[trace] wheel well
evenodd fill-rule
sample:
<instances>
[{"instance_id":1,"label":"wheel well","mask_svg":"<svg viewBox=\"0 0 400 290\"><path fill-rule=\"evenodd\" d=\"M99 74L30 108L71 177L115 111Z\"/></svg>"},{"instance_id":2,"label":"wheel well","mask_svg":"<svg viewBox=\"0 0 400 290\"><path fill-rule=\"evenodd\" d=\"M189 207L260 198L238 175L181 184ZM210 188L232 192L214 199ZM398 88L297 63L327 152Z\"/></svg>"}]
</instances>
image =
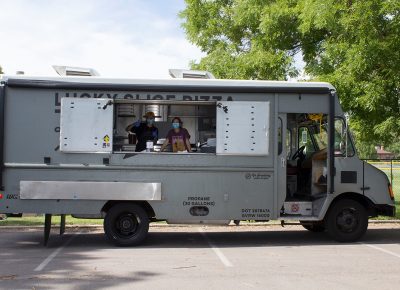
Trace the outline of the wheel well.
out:
<instances>
[{"instance_id":1,"label":"wheel well","mask_svg":"<svg viewBox=\"0 0 400 290\"><path fill-rule=\"evenodd\" d=\"M354 200L358 202L363 205L366 209L368 214L368 216L372 217L377 215L374 203L367 197L358 193L350 192L346 192L341 194L334 199L332 203L333 204L339 201L339 200L348 199Z\"/></svg>"},{"instance_id":2,"label":"wheel well","mask_svg":"<svg viewBox=\"0 0 400 290\"><path fill-rule=\"evenodd\" d=\"M140 206L145 210L148 215L149 218L153 218L155 217L155 213L153 209L150 204L146 201L124 201L116 200L113 200L106 202L104 206L103 206L101 210L102 214L103 212L107 213L108 210L112 207L117 204L124 203L131 203L136 204Z\"/></svg>"}]
</instances>

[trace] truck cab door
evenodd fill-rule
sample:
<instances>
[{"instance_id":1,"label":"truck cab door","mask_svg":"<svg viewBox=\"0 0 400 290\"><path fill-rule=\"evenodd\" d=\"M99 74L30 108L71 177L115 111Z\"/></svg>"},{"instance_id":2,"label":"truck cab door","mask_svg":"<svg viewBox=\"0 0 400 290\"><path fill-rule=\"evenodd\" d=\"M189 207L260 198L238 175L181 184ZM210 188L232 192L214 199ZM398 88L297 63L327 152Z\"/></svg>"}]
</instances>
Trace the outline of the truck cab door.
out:
<instances>
[{"instance_id":1,"label":"truck cab door","mask_svg":"<svg viewBox=\"0 0 400 290\"><path fill-rule=\"evenodd\" d=\"M365 172L364 163L357 157L350 137L344 119L340 118L335 118L334 131L334 150L336 174L335 181L335 192L339 194L345 192L359 193L364 195L377 183L373 176L369 176L365 180ZM387 187L386 182L385 184L385 190Z\"/></svg>"}]
</instances>

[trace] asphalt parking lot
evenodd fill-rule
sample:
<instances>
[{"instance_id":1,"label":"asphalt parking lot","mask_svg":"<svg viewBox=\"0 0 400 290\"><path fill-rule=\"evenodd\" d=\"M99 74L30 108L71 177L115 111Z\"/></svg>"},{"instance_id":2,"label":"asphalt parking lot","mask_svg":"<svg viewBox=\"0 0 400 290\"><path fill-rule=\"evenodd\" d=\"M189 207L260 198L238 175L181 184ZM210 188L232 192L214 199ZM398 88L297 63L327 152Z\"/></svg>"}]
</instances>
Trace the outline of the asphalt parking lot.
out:
<instances>
[{"instance_id":1,"label":"asphalt parking lot","mask_svg":"<svg viewBox=\"0 0 400 290\"><path fill-rule=\"evenodd\" d=\"M136 248L117 248L109 244L101 230L69 229L62 237L53 232L47 247L42 246L43 232L38 229L30 230L0 229L0 289L7 289L263 289L397 289L400 282L398 271L400 267L400 224L371 225L362 242L351 244L338 244L322 233L311 233L297 226L288 226L283 229L279 226L243 226L213 227L197 226L183 227L161 226L151 227L149 237L144 245Z\"/></svg>"}]
</instances>

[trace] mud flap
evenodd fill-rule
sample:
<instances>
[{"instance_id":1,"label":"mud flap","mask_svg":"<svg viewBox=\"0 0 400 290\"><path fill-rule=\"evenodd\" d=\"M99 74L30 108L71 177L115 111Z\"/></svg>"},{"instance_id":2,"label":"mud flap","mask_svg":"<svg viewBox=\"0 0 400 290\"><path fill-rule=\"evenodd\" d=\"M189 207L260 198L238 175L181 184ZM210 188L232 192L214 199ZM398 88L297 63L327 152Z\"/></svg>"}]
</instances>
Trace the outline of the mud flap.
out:
<instances>
[{"instance_id":1,"label":"mud flap","mask_svg":"<svg viewBox=\"0 0 400 290\"><path fill-rule=\"evenodd\" d=\"M44 246L47 246L50 234L51 228L51 223L52 215L50 214L45 214L44 234Z\"/></svg>"},{"instance_id":2,"label":"mud flap","mask_svg":"<svg viewBox=\"0 0 400 290\"><path fill-rule=\"evenodd\" d=\"M64 214L61 215L60 226L60 235L63 235L65 233L65 229L66 215Z\"/></svg>"}]
</instances>

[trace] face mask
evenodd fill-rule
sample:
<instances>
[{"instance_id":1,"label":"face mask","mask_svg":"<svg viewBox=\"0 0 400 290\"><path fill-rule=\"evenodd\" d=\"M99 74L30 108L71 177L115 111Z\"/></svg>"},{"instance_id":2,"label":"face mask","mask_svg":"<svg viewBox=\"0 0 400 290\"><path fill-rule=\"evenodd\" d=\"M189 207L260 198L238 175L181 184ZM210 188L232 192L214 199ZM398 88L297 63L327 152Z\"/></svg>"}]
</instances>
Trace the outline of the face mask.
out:
<instances>
[{"instance_id":1,"label":"face mask","mask_svg":"<svg viewBox=\"0 0 400 290\"><path fill-rule=\"evenodd\" d=\"M153 119L147 119L147 124L152 125L153 124L155 120Z\"/></svg>"},{"instance_id":2,"label":"face mask","mask_svg":"<svg viewBox=\"0 0 400 290\"><path fill-rule=\"evenodd\" d=\"M172 127L175 129L178 129L180 127L180 123L172 123Z\"/></svg>"}]
</instances>

